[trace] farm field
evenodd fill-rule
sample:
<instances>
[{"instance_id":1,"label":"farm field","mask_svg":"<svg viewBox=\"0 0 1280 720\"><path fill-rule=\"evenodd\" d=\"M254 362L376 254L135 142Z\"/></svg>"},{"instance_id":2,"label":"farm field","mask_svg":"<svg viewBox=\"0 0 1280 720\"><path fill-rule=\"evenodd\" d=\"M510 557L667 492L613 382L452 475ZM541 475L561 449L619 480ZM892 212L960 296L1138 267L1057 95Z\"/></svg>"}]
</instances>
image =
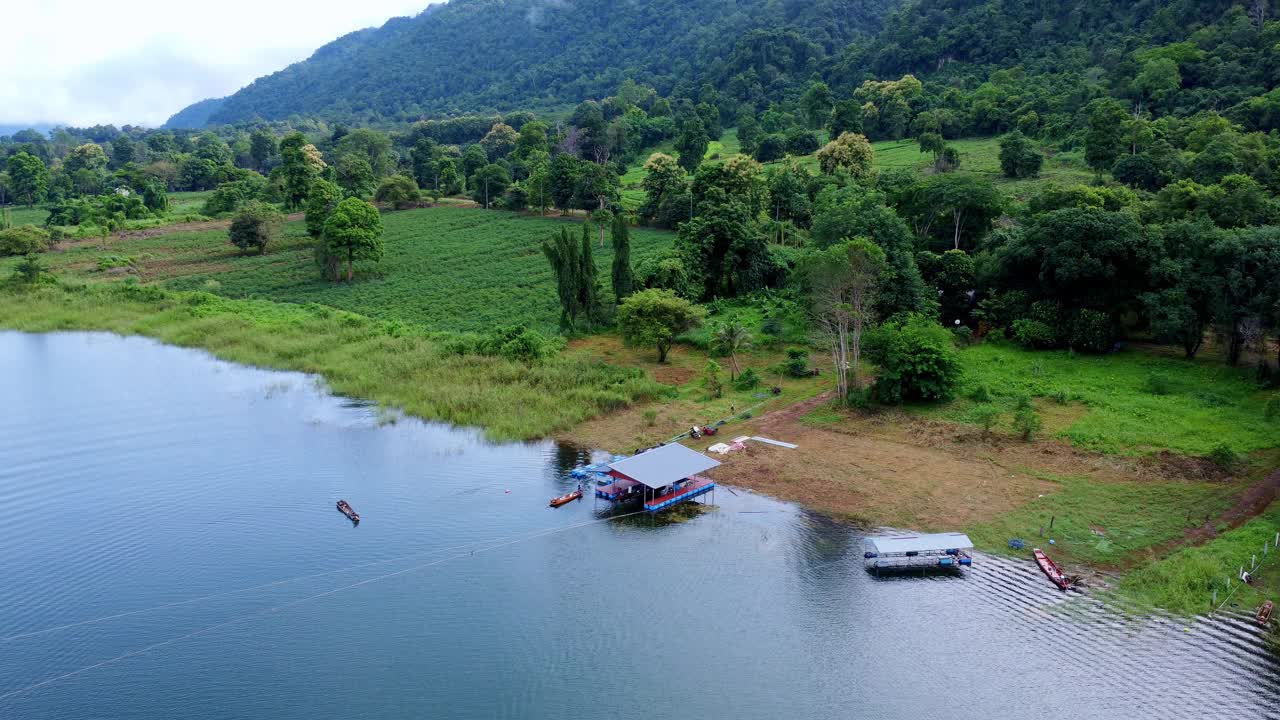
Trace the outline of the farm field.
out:
<instances>
[{"instance_id":1,"label":"farm field","mask_svg":"<svg viewBox=\"0 0 1280 720\"><path fill-rule=\"evenodd\" d=\"M436 207L384 214L386 255L379 265L357 266L358 283L335 283L321 279L313 259L312 243L302 222L286 222L282 238L263 255L242 255L228 243L226 230L179 231L150 237L81 241L45 257L52 271L92 280L118 280L129 277L181 290L205 290L233 298L254 297L296 303L320 303L380 319L410 322L434 330L481 331L518 321L551 333L558 328L559 306L551 270L539 247L542 241L565 226L579 234L582 225L579 221L468 208ZM632 264L670 245L673 236L666 231L638 228L632 231ZM607 292L612 252L606 235L606 248L593 244L601 283ZM16 258L0 262L0 273L7 275Z\"/></svg>"}]
</instances>

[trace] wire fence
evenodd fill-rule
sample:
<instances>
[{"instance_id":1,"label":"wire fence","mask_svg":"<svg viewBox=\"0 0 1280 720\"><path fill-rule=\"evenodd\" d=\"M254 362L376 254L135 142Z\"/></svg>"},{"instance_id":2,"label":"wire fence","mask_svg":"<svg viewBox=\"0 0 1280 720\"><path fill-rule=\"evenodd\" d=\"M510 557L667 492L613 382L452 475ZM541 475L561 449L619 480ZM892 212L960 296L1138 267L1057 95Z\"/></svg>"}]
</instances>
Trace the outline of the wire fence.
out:
<instances>
[{"instance_id":1,"label":"wire fence","mask_svg":"<svg viewBox=\"0 0 1280 720\"><path fill-rule=\"evenodd\" d=\"M1245 580L1246 571L1251 578L1263 565L1274 560L1280 545L1280 532L1277 532L1272 540L1265 540L1261 549L1261 555L1253 554L1247 566L1241 565L1234 579L1228 575L1223 591L1225 596L1219 603L1219 588L1214 588L1212 592L1210 616L1222 610L1241 587L1247 584Z\"/></svg>"}]
</instances>

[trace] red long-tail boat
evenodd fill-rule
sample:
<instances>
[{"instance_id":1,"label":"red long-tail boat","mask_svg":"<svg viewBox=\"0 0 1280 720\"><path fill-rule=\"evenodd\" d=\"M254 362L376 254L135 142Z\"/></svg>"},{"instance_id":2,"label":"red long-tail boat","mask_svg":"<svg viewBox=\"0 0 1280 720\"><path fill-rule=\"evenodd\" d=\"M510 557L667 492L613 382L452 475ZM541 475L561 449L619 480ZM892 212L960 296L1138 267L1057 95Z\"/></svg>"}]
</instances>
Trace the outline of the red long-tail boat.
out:
<instances>
[{"instance_id":1,"label":"red long-tail boat","mask_svg":"<svg viewBox=\"0 0 1280 720\"><path fill-rule=\"evenodd\" d=\"M584 495L580 488L574 491L558 497L551 499L549 503L550 507L559 507L575 500L579 499Z\"/></svg>"},{"instance_id":2,"label":"red long-tail boat","mask_svg":"<svg viewBox=\"0 0 1280 720\"><path fill-rule=\"evenodd\" d=\"M1033 554L1036 561L1040 568L1049 579L1053 583L1061 589L1065 591L1070 587L1071 583L1068 578L1056 564L1041 550L1037 548L1038 549L1033 549Z\"/></svg>"}]
</instances>

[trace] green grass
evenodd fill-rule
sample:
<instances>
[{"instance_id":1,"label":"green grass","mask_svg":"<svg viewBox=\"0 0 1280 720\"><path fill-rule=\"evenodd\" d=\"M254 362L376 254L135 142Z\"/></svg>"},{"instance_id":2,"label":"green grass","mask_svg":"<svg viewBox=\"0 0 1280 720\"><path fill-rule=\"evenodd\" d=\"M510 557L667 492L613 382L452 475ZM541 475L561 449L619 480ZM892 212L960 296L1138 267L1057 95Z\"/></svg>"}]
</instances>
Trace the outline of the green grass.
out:
<instances>
[{"instance_id":1,"label":"green grass","mask_svg":"<svg viewBox=\"0 0 1280 720\"><path fill-rule=\"evenodd\" d=\"M43 225L48 216L48 211L44 208L40 206L29 208L18 205L14 205L3 208L8 211L11 221L15 225L19 225L30 224L39 226Z\"/></svg>"},{"instance_id":2,"label":"green grass","mask_svg":"<svg viewBox=\"0 0 1280 720\"><path fill-rule=\"evenodd\" d=\"M99 259L125 258L146 281L184 290L206 290L233 298L258 298L299 303L316 302L381 319L415 323L437 330L484 330L503 324L522 322L548 332L558 328L559 306L552 274L539 243L565 226L577 234L582 226L576 221L466 208L439 207L384 214L386 255L381 264L358 267L358 282L337 284L321 279L313 260L312 244L301 222L286 223L283 239L269 247L266 255L241 256L227 241L226 231L176 232L156 237L107 242L105 250L94 241L45 258L56 273L87 279L115 279L123 276L100 271ZM671 244L673 236L664 230L632 229L632 263ZM602 288L608 293L612 251L606 235L606 248L593 245ZM0 275L7 277L16 260L0 261Z\"/></svg>"},{"instance_id":3,"label":"green grass","mask_svg":"<svg viewBox=\"0 0 1280 720\"><path fill-rule=\"evenodd\" d=\"M655 398L668 391L637 369L626 369L563 355L532 366L501 358L447 353L440 336L400 322L385 322L319 305L303 306L259 300L230 300L207 293L178 293L138 284L100 284L43 288L28 291L0 289L0 326L24 331L99 330L149 336L173 345L204 348L223 359L258 366L320 374L337 394L367 399L424 418L484 428L491 439L534 439L566 430L591 417Z\"/></svg>"},{"instance_id":4,"label":"green grass","mask_svg":"<svg viewBox=\"0 0 1280 720\"><path fill-rule=\"evenodd\" d=\"M913 408L917 412L972 425L970 393L984 385L1003 409L1011 413L1018 397L1024 395L1083 405L1084 413L1056 433L1079 447L1106 453L1137 454L1168 449L1191 455L1206 455L1222 442L1242 453L1280 446L1280 423L1265 421L1265 407L1269 394L1252 383L1249 373L1226 366L1219 357L1207 357L1193 361L1133 349L1102 356L1080 355L1064 351L1030 352L1007 344L988 341L959 353L964 374L958 399L948 404ZM1155 395L1147 389L1148 379L1157 374L1169 378L1169 394Z\"/></svg>"},{"instance_id":5,"label":"green grass","mask_svg":"<svg viewBox=\"0 0 1280 720\"><path fill-rule=\"evenodd\" d=\"M1118 596L1142 607L1158 607L1180 614L1197 614L1207 612L1216 588L1219 603L1227 601L1226 581L1229 577L1235 592L1230 599L1228 609L1252 613L1265 599L1280 600L1280 557L1273 544L1280 527L1280 503L1273 503L1267 511L1238 528L1223 533L1204 545L1182 549L1160 560L1131 572L1122 579L1116 590ZM1241 566L1248 568L1255 554L1262 564L1255 574L1255 582L1249 586L1239 583L1237 574ZM1269 554L1264 556L1261 549L1268 542Z\"/></svg>"},{"instance_id":6,"label":"green grass","mask_svg":"<svg viewBox=\"0 0 1280 720\"><path fill-rule=\"evenodd\" d=\"M1009 538L1022 538L1030 545L1048 548L1050 538L1055 541L1052 553L1056 558L1069 564L1085 563L1096 566L1119 566L1131 564L1146 550L1180 538L1190 529L1202 523L1206 516L1217 516L1231 506L1238 488L1226 484L1205 482L1101 482L1089 479L1040 475L1058 485L1058 489L992 521L969 529L968 534L979 546L999 550L1006 548ZM1042 539L1038 533L1042 526L1045 533Z\"/></svg>"}]
</instances>

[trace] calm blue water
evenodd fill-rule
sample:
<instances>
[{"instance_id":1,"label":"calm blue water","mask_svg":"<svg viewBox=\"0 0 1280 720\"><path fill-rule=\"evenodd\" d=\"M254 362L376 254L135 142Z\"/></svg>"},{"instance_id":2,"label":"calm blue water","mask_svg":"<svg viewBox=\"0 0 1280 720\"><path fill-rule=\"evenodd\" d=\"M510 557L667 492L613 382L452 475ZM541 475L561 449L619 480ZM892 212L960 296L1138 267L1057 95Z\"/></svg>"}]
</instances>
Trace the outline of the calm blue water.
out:
<instances>
[{"instance_id":1,"label":"calm blue water","mask_svg":"<svg viewBox=\"0 0 1280 720\"><path fill-rule=\"evenodd\" d=\"M79 333L36 335L0 332L0 493L7 513L0 534L0 720L422 718L1061 718L1280 717L1280 661L1263 649L1257 628L1232 617L1185 625L1158 619L1126 621L1081 595L1064 600L1031 565L982 557L966 576L876 581L861 568L859 532L749 492L716 492L717 511L669 526L606 518L605 507L586 500L552 511L546 500L574 486L564 473L586 455L549 443L493 445L472 431L408 420L380 425L375 409L326 394L310 377L236 366L143 339ZM337 498L349 499L365 520L355 528L333 509Z\"/></svg>"}]
</instances>

